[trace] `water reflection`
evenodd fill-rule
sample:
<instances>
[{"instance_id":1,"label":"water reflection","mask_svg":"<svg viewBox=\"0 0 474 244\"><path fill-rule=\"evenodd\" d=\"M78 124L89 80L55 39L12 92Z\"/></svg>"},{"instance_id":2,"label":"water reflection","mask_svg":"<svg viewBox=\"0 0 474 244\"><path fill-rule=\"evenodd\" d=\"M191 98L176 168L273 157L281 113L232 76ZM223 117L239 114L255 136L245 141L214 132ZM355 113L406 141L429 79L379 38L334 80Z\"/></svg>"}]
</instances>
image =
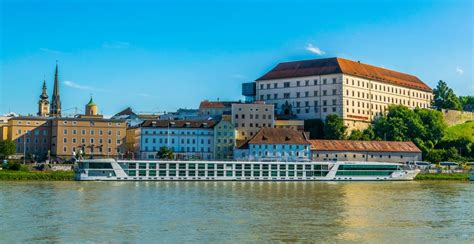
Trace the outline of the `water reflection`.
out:
<instances>
[{"instance_id":1,"label":"water reflection","mask_svg":"<svg viewBox=\"0 0 474 244\"><path fill-rule=\"evenodd\" d=\"M442 182L355 182L350 183L334 182L4 182L0 192L0 205L4 210L0 212L1 231L0 242L23 241L92 241L105 242L114 241L127 242L160 240L166 242L262 241L266 240L289 241L362 241L381 242L422 241L426 242L454 240L471 241L474 235L472 203L474 199L474 189L470 183Z\"/></svg>"}]
</instances>

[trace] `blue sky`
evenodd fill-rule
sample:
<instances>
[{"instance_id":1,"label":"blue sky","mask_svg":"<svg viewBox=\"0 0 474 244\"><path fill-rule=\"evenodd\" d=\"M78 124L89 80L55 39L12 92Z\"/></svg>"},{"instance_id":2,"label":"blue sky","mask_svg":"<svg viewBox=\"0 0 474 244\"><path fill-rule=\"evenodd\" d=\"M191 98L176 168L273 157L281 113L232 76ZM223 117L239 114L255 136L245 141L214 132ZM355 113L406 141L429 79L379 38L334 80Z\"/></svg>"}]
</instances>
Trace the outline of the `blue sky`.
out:
<instances>
[{"instance_id":1,"label":"blue sky","mask_svg":"<svg viewBox=\"0 0 474 244\"><path fill-rule=\"evenodd\" d=\"M55 62L59 60L62 106L66 113L72 113L74 107L82 109L92 93L101 113L109 115L129 106L138 111L170 111L179 108L196 108L202 99L241 100L241 83L255 80L279 62L295 60L339 56L416 75L433 88L439 79L446 80L458 95L474 95L473 66L473 0L444 1L437 0L393 1L196 1L47 1L0 0L0 113L12 111L24 114L37 112L37 102L44 76L51 94Z\"/></svg>"}]
</instances>

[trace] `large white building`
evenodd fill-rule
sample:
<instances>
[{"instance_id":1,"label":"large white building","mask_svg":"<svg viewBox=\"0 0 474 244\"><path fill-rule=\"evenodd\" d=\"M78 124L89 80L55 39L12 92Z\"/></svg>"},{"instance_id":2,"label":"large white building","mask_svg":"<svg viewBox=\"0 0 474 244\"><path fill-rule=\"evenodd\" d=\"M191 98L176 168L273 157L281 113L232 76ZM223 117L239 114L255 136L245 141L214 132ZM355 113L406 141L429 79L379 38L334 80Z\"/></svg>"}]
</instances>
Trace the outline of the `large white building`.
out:
<instances>
[{"instance_id":1,"label":"large white building","mask_svg":"<svg viewBox=\"0 0 474 244\"><path fill-rule=\"evenodd\" d=\"M299 119L325 119L328 114L336 114L343 118L347 127L363 129L378 115L384 112L390 104L400 104L413 108L417 107L424 108L429 108L433 97L431 88L415 76L341 58L328 58L322 59L309 60L281 63L264 75L256 80L256 86L255 99L261 101L274 104L277 115L294 115Z\"/></svg>"},{"instance_id":2,"label":"large white building","mask_svg":"<svg viewBox=\"0 0 474 244\"><path fill-rule=\"evenodd\" d=\"M156 120L144 121L140 128L140 145L139 147L141 159L155 159L157 154L161 147L166 147L172 150L176 159L212 159L214 151L214 127L216 123L213 121L190 121L180 120L174 121Z\"/></svg>"}]
</instances>

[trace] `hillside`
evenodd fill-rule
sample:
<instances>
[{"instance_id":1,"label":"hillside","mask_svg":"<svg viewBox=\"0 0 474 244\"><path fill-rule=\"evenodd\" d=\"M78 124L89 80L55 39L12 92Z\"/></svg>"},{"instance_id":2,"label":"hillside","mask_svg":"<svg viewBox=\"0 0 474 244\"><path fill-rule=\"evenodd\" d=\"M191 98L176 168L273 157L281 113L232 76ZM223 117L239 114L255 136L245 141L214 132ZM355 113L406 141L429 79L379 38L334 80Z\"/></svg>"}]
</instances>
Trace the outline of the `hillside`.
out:
<instances>
[{"instance_id":1,"label":"hillside","mask_svg":"<svg viewBox=\"0 0 474 244\"><path fill-rule=\"evenodd\" d=\"M445 139L446 138L447 139L466 138L474 142L474 121L469 121L462 124L457 125L449 127L446 131Z\"/></svg>"}]
</instances>

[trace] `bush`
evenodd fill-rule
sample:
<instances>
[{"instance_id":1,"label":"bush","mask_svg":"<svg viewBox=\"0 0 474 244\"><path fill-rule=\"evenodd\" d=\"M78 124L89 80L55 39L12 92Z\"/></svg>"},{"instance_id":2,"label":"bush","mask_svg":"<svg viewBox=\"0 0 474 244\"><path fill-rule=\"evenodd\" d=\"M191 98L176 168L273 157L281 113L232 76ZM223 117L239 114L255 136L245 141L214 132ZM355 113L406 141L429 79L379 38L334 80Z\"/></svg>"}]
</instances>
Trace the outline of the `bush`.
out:
<instances>
[{"instance_id":1,"label":"bush","mask_svg":"<svg viewBox=\"0 0 474 244\"><path fill-rule=\"evenodd\" d=\"M14 162L10 161L9 163L8 161L7 168L5 169L11 170L18 171L22 168L20 163L16 162Z\"/></svg>"}]
</instances>

